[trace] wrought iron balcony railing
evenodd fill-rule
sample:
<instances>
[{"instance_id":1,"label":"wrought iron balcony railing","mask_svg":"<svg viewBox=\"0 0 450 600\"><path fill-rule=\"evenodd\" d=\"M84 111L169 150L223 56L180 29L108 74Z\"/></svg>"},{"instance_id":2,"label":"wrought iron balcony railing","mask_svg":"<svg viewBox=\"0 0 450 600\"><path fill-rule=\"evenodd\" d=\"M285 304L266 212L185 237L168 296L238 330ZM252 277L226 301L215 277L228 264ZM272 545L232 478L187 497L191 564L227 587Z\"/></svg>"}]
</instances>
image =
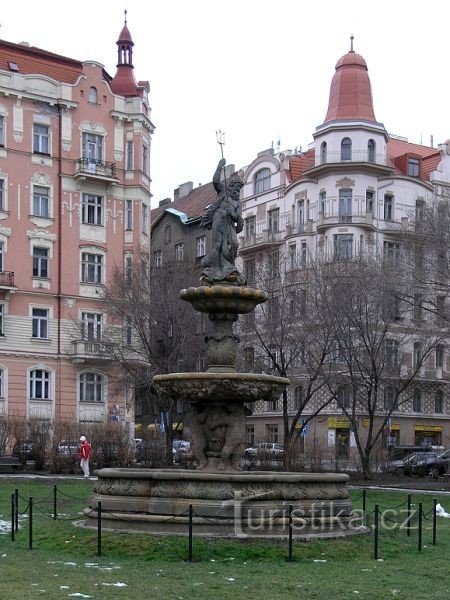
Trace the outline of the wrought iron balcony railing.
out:
<instances>
[{"instance_id":1,"label":"wrought iron balcony railing","mask_svg":"<svg viewBox=\"0 0 450 600\"><path fill-rule=\"evenodd\" d=\"M116 167L115 163L111 163L99 160L84 157L77 160L77 175L81 175L95 177L110 179L117 179L116 171Z\"/></svg>"}]
</instances>

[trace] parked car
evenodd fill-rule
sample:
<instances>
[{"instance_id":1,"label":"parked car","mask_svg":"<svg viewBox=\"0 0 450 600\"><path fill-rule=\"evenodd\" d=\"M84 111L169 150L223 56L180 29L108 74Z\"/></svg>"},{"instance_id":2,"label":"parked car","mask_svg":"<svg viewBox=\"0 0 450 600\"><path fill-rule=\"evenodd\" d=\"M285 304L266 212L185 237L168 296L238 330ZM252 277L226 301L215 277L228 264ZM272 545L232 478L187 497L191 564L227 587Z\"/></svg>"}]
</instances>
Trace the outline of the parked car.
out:
<instances>
[{"instance_id":1,"label":"parked car","mask_svg":"<svg viewBox=\"0 0 450 600\"><path fill-rule=\"evenodd\" d=\"M78 442L63 440L58 443L57 451L59 455L68 456L78 456L80 451L80 445Z\"/></svg>"},{"instance_id":2,"label":"parked car","mask_svg":"<svg viewBox=\"0 0 450 600\"><path fill-rule=\"evenodd\" d=\"M190 461L192 458L192 453L191 442L184 440L174 440L172 444L173 462L178 463L184 463Z\"/></svg>"},{"instance_id":3,"label":"parked car","mask_svg":"<svg viewBox=\"0 0 450 600\"><path fill-rule=\"evenodd\" d=\"M261 442L252 447L246 448L244 457L249 459L256 458L274 460L282 460L284 453L284 448L282 444L277 443Z\"/></svg>"},{"instance_id":4,"label":"parked car","mask_svg":"<svg viewBox=\"0 0 450 600\"><path fill-rule=\"evenodd\" d=\"M439 453L436 457L431 459L427 461L426 468L426 474L431 476L436 477L442 476L450 471L450 449L448 449L443 452Z\"/></svg>"},{"instance_id":5,"label":"parked car","mask_svg":"<svg viewBox=\"0 0 450 600\"><path fill-rule=\"evenodd\" d=\"M17 457L22 464L26 464L29 459L30 461L35 459L35 454L36 454L34 445L32 441L19 440L15 444L13 448L12 455Z\"/></svg>"}]
</instances>

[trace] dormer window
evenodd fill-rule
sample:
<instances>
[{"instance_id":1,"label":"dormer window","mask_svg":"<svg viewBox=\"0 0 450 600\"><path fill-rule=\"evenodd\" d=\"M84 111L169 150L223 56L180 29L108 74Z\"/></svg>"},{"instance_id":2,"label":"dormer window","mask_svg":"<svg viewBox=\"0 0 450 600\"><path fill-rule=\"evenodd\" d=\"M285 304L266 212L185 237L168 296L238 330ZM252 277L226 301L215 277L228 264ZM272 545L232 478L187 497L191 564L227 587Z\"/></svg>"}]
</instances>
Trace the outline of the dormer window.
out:
<instances>
[{"instance_id":1,"label":"dormer window","mask_svg":"<svg viewBox=\"0 0 450 600\"><path fill-rule=\"evenodd\" d=\"M321 164L325 164L327 161L327 143L323 141L320 147L320 160Z\"/></svg>"},{"instance_id":2,"label":"dormer window","mask_svg":"<svg viewBox=\"0 0 450 600\"><path fill-rule=\"evenodd\" d=\"M262 193L270 189L270 179L271 175L270 170L271 169L265 168L257 172L255 176L254 183L254 194Z\"/></svg>"},{"instance_id":3,"label":"dormer window","mask_svg":"<svg viewBox=\"0 0 450 600\"><path fill-rule=\"evenodd\" d=\"M408 159L408 176L415 177L419 177L420 167L420 162L418 158L414 158L410 157Z\"/></svg>"},{"instance_id":4,"label":"dormer window","mask_svg":"<svg viewBox=\"0 0 450 600\"><path fill-rule=\"evenodd\" d=\"M370 162L374 163L375 161L375 146L376 148L375 141L372 139L371 138L368 142L367 151L368 149L368 162Z\"/></svg>"},{"instance_id":5,"label":"dormer window","mask_svg":"<svg viewBox=\"0 0 450 600\"><path fill-rule=\"evenodd\" d=\"M352 142L350 138L344 138L341 142L341 159L342 161L351 160L352 156Z\"/></svg>"},{"instance_id":6,"label":"dormer window","mask_svg":"<svg viewBox=\"0 0 450 600\"><path fill-rule=\"evenodd\" d=\"M88 101L89 103L96 104L98 103L98 96L96 87L92 86L89 88Z\"/></svg>"}]
</instances>

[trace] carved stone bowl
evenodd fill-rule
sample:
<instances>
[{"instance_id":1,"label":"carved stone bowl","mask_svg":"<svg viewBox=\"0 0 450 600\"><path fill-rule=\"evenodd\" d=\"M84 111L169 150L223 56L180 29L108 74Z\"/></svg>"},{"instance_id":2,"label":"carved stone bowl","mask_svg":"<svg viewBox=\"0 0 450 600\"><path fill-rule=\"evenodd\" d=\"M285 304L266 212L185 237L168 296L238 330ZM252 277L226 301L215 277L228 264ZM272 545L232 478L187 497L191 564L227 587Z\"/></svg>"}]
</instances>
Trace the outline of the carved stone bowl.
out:
<instances>
[{"instance_id":1,"label":"carved stone bowl","mask_svg":"<svg viewBox=\"0 0 450 600\"><path fill-rule=\"evenodd\" d=\"M211 286L192 287L181 290L180 295L181 299L191 303L197 311L204 312L212 314L216 313L245 314L252 312L257 305L264 302L269 298L267 293L257 289L246 287L215 285Z\"/></svg>"}]
</instances>

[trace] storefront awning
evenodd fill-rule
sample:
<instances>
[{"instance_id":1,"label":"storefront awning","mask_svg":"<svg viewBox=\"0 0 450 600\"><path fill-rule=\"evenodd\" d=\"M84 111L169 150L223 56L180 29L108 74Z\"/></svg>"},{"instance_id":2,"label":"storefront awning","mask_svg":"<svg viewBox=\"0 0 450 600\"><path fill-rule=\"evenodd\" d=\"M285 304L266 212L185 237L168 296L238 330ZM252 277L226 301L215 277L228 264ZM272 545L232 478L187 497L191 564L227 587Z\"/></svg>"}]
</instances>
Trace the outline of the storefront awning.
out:
<instances>
[{"instance_id":1,"label":"storefront awning","mask_svg":"<svg viewBox=\"0 0 450 600\"><path fill-rule=\"evenodd\" d=\"M444 427L440 426L428 425L415 425L415 431L424 432L431 432L429 433L442 432Z\"/></svg>"},{"instance_id":2,"label":"storefront awning","mask_svg":"<svg viewBox=\"0 0 450 600\"><path fill-rule=\"evenodd\" d=\"M328 420L328 428L335 429L350 429L350 420L345 417L329 417Z\"/></svg>"}]
</instances>

